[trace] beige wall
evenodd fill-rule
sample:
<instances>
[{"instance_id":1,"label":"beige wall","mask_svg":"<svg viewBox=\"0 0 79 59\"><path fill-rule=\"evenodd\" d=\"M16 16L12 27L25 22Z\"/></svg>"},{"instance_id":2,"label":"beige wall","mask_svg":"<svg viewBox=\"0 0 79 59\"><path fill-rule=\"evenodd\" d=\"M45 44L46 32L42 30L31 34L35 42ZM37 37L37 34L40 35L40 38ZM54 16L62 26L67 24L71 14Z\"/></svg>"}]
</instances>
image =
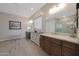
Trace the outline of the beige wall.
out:
<instances>
[{"instance_id":1,"label":"beige wall","mask_svg":"<svg viewBox=\"0 0 79 59\"><path fill-rule=\"evenodd\" d=\"M0 41L1 41L9 39L21 38L25 37L26 26L27 18L25 18L14 15L2 12L0 12ZM9 30L9 22L10 20L15 21L20 21L21 23L21 30Z\"/></svg>"}]
</instances>

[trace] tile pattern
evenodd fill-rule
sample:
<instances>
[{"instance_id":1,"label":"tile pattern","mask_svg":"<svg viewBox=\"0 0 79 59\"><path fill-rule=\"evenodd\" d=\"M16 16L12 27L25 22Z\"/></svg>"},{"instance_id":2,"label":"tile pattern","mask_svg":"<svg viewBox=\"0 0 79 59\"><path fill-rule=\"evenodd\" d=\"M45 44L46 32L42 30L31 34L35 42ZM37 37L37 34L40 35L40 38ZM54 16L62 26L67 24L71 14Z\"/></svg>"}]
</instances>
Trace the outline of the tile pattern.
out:
<instances>
[{"instance_id":1,"label":"tile pattern","mask_svg":"<svg viewBox=\"0 0 79 59\"><path fill-rule=\"evenodd\" d=\"M47 56L47 54L38 46L30 40L26 39L28 40L24 39L17 39L15 40L11 40L0 42L0 56Z\"/></svg>"}]
</instances>

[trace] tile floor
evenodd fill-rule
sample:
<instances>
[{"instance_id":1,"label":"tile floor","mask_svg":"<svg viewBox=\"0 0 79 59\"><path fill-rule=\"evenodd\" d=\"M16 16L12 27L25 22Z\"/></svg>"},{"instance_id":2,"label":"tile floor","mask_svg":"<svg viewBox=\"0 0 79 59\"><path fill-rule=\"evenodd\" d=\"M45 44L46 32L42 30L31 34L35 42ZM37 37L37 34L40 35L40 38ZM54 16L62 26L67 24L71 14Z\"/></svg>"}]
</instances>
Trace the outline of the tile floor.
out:
<instances>
[{"instance_id":1,"label":"tile floor","mask_svg":"<svg viewBox=\"0 0 79 59\"><path fill-rule=\"evenodd\" d=\"M22 39L18 39L14 40L11 40L0 42L0 56L47 56L47 55L40 47L35 44L30 40Z\"/></svg>"}]
</instances>

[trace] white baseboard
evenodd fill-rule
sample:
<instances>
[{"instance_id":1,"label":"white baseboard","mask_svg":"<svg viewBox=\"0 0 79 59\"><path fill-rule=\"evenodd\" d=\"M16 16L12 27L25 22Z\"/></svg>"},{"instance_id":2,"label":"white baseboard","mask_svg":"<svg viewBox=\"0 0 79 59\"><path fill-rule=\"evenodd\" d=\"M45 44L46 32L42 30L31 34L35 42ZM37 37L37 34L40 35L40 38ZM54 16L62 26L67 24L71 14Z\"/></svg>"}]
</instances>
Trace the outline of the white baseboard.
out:
<instances>
[{"instance_id":1,"label":"white baseboard","mask_svg":"<svg viewBox=\"0 0 79 59\"><path fill-rule=\"evenodd\" d=\"M9 40L20 39L25 39L25 37L16 37L12 38L0 38L0 41L5 41Z\"/></svg>"},{"instance_id":2,"label":"white baseboard","mask_svg":"<svg viewBox=\"0 0 79 59\"><path fill-rule=\"evenodd\" d=\"M4 41L11 40L11 39L4 38L6 39L0 38L0 41Z\"/></svg>"}]
</instances>

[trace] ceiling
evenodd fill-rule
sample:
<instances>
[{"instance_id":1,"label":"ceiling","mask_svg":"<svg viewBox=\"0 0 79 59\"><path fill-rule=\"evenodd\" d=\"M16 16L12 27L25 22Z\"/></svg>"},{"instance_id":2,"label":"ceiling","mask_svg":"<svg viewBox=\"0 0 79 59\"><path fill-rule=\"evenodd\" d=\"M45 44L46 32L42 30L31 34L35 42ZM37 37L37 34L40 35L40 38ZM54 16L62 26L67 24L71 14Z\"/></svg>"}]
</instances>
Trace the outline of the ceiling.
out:
<instances>
[{"instance_id":1,"label":"ceiling","mask_svg":"<svg viewBox=\"0 0 79 59\"><path fill-rule=\"evenodd\" d=\"M8 13L19 16L23 17L27 17L27 18L31 16L37 11L45 5L45 3L0 3L0 12L4 12ZM32 8L33 10L30 9ZM35 9L33 9L33 8L34 8Z\"/></svg>"}]
</instances>

